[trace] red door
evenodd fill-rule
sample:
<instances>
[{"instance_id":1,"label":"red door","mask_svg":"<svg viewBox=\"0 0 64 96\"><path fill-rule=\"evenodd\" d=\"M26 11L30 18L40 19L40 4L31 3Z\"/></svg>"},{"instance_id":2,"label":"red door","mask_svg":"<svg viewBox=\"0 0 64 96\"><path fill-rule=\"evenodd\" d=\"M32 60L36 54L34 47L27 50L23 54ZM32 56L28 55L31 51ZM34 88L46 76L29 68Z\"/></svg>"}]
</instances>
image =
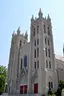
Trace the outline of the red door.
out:
<instances>
[{"instance_id":1,"label":"red door","mask_svg":"<svg viewBox=\"0 0 64 96\"><path fill-rule=\"evenodd\" d=\"M38 83L35 83L34 86L34 93L38 93Z\"/></svg>"},{"instance_id":2,"label":"red door","mask_svg":"<svg viewBox=\"0 0 64 96\"><path fill-rule=\"evenodd\" d=\"M23 94L23 86L20 86L20 94Z\"/></svg>"},{"instance_id":3,"label":"red door","mask_svg":"<svg viewBox=\"0 0 64 96\"><path fill-rule=\"evenodd\" d=\"M24 94L27 94L27 85L24 85Z\"/></svg>"}]
</instances>

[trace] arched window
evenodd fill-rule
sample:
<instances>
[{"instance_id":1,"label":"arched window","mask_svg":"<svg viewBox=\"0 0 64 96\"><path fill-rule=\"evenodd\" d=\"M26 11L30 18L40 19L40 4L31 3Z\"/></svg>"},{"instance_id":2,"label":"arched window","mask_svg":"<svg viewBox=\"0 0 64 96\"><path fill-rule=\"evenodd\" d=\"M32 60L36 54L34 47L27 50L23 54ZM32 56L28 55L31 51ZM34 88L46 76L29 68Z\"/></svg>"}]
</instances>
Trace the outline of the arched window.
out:
<instances>
[{"instance_id":1,"label":"arched window","mask_svg":"<svg viewBox=\"0 0 64 96\"><path fill-rule=\"evenodd\" d=\"M50 28L48 26L48 34L50 37Z\"/></svg>"},{"instance_id":2,"label":"arched window","mask_svg":"<svg viewBox=\"0 0 64 96\"><path fill-rule=\"evenodd\" d=\"M45 48L45 54L47 58L47 48Z\"/></svg>"},{"instance_id":3,"label":"arched window","mask_svg":"<svg viewBox=\"0 0 64 96\"><path fill-rule=\"evenodd\" d=\"M34 46L36 46L36 39L34 42Z\"/></svg>"},{"instance_id":4,"label":"arched window","mask_svg":"<svg viewBox=\"0 0 64 96\"><path fill-rule=\"evenodd\" d=\"M51 88L53 88L53 82L51 82Z\"/></svg>"},{"instance_id":5,"label":"arched window","mask_svg":"<svg viewBox=\"0 0 64 96\"><path fill-rule=\"evenodd\" d=\"M36 48L34 51L34 58L36 58Z\"/></svg>"},{"instance_id":6,"label":"arched window","mask_svg":"<svg viewBox=\"0 0 64 96\"><path fill-rule=\"evenodd\" d=\"M50 42L48 38L48 45L50 45Z\"/></svg>"},{"instance_id":7,"label":"arched window","mask_svg":"<svg viewBox=\"0 0 64 96\"><path fill-rule=\"evenodd\" d=\"M49 88L53 88L53 82L48 81L50 82L48 84Z\"/></svg>"},{"instance_id":8,"label":"arched window","mask_svg":"<svg viewBox=\"0 0 64 96\"><path fill-rule=\"evenodd\" d=\"M37 39L37 46L39 43L39 39Z\"/></svg>"},{"instance_id":9,"label":"arched window","mask_svg":"<svg viewBox=\"0 0 64 96\"><path fill-rule=\"evenodd\" d=\"M49 69L51 69L51 61L49 61Z\"/></svg>"},{"instance_id":10,"label":"arched window","mask_svg":"<svg viewBox=\"0 0 64 96\"><path fill-rule=\"evenodd\" d=\"M37 35L39 32L39 26L37 26Z\"/></svg>"},{"instance_id":11,"label":"arched window","mask_svg":"<svg viewBox=\"0 0 64 96\"><path fill-rule=\"evenodd\" d=\"M46 33L46 28L44 24L44 33Z\"/></svg>"},{"instance_id":12,"label":"arched window","mask_svg":"<svg viewBox=\"0 0 64 96\"><path fill-rule=\"evenodd\" d=\"M25 55L24 58L24 67L27 67L27 55Z\"/></svg>"},{"instance_id":13,"label":"arched window","mask_svg":"<svg viewBox=\"0 0 64 96\"><path fill-rule=\"evenodd\" d=\"M39 68L39 59L37 62L37 68Z\"/></svg>"},{"instance_id":14,"label":"arched window","mask_svg":"<svg viewBox=\"0 0 64 96\"><path fill-rule=\"evenodd\" d=\"M37 57L39 57L39 48L37 48Z\"/></svg>"},{"instance_id":15,"label":"arched window","mask_svg":"<svg viewBox=\"0 0 64 96\"><path fill-rule=\"evenodd\" d=\"M47 44L47 39L45 37L45 44Z\"/></svg>"},{"instance_id":16,"label":"arched window","mask_svg":"<svg viewBox=\"0 0 64 96\"><path fill-rule=\"evenodd\" d=\"M21 59L21 70L22 68L22 57Z\"/></svg>"},{"instance_id":17,"label":"arched window","mask_svg":"<svg viewBox=\"0 0 64 96\"><path fill-rule=\"evenodd\" d=\"M48 49L48 55L50 58L50 49Z\"/></svg>"},{"instance_id":18,"label":"arched window","mask_svg":"<svg viewBox=\"0 0 64 96\"><path fill-rule=\"evenodd\" d=\"M48 85L50 89L51 87L51 85L49 81Z\"/></svg>"},{"instance_id":19,"label":"arched window","mask_svg":"<svg viewBox=\"0 0 64 96\"><path fill-rule=\"evenodd\" d=\"M46 68L48 68L48 61L46 59Z\"/></svg>"}]
</instances>

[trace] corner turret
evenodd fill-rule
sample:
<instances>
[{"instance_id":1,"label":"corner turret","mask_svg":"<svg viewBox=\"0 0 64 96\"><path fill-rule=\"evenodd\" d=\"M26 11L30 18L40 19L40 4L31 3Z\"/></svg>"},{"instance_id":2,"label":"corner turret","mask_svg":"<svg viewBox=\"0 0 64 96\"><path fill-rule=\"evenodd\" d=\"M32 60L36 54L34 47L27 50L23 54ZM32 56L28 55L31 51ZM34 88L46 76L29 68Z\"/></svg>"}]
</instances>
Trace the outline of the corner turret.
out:
<instances>
[{"instance_id":1,"label":"corner turret","mask_svg":"<svg viewBox=\"0 0 64 96\"><path fill-rule=\"evenodd\" d=\"M28 40L28 36L27 31L26 29L25 38L27 40Z\"/></svg>"},{"instance_id":2,"label":"corner turret","mask_svg":"<svg viewBox=\"0 0 64 96\"><path fill-rule=\"evenodd\" d=\"M12 37L16 35L14 30L12 36Z\"/></svg>"},{"instance_id":3,"label":"corner turret","mask_svg":"<svg viewBox=\"0 0 64 96\"><path fill-rule=\"evenodd\" d=\"M34 16L32 15L31 21L35 20L34 19Z\"/></svg>"},{"instance_id":4,"label":"corner turret","mask_svg":"<svg viewBox=\"0 0 64 96\"><path fill-rule=\"evenodd\" d=\"M49 15L48 13L47 20L51 20L50 16Z\"/></svg>"}]
</instances>

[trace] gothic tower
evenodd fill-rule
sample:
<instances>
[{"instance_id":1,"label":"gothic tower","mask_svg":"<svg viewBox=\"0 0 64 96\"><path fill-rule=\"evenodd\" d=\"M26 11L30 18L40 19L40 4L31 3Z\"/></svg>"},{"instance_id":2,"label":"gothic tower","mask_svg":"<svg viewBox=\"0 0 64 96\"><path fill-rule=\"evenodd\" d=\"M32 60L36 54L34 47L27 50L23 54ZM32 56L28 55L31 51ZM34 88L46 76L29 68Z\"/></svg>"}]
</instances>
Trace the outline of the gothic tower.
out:
<instances>
[{"instance_id":1,"label":"gothic tower","mask_svg":"<svg viewBox=\"0 0 64 96\"><path fill-rule=\"evenodd\" d=\"M55 87L55 75L54 75L56 71L54 70L56 70L55 67L55 58L54 53L53 38L52 31L51 20L49 14L47 18L45 17L44 19L43 14L40 8L38 15L38 18L33 19L35 18L32 16L31 21L31 33L30 37L31 47L31 63L30 68L31 72L30 73L30 77L32 77L31 84L30 83L30 88L31 92L42 94L46 94L47 93L49 88L52 88L53 91Z\"/></svg>"},{"instance_id":2,"label":"gothic tower","mask_svg":"<svg viewBox=\"0 0 64 96\"><path fill-rule=\"evenodd\" d=\"M17 30L17 34L14 32L12 35L11 45L10 52L9 60L8 69L8 92L11 93L15 93L17 89L18 76L19 62L20 48L22 48L24 44L28 43L27 42L27 38L28 40L27 35L27 31L25 35L25 36L22 34L20 34L20 26Z\"/></svg>"}]
</instances>

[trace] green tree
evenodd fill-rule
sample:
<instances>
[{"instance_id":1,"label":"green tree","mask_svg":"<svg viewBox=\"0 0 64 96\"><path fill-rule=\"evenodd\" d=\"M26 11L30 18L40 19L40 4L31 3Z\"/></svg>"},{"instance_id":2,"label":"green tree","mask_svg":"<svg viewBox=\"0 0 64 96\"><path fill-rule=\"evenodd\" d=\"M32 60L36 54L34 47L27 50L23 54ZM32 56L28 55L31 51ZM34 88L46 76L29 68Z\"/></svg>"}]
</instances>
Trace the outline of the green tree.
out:
<instances>
[{"instance_id":1,"label":"green tree","mask_svg":"<svg viewBox=\"0 0 64 96\"><path fill-rule=\"evenodd\" d=\"M54 96L54 94L51 89L52 88L49 88L48 95L49 96Z\"/></svg>"},{"instance_id":2,"label":"green tree","mask_svg":"<svg viewBox=\"0 0 64 96\"><path fill-rule=\"evenodd\" d=\"M6 76L7 72L7 68L4 66L0 66L0 94L3 93L5 85Z\"/></svg>"},{"instance_id":3,"label":"green tree","mask_svg":"<svg viewBox=\"0 0 64 96\"><path fill-rule=\"evenodd\" d=\"M56 94L56 96L61 96L62 89L64 88L64 80L60 80L58 88Z\"/></svg>"}]
</instances>

